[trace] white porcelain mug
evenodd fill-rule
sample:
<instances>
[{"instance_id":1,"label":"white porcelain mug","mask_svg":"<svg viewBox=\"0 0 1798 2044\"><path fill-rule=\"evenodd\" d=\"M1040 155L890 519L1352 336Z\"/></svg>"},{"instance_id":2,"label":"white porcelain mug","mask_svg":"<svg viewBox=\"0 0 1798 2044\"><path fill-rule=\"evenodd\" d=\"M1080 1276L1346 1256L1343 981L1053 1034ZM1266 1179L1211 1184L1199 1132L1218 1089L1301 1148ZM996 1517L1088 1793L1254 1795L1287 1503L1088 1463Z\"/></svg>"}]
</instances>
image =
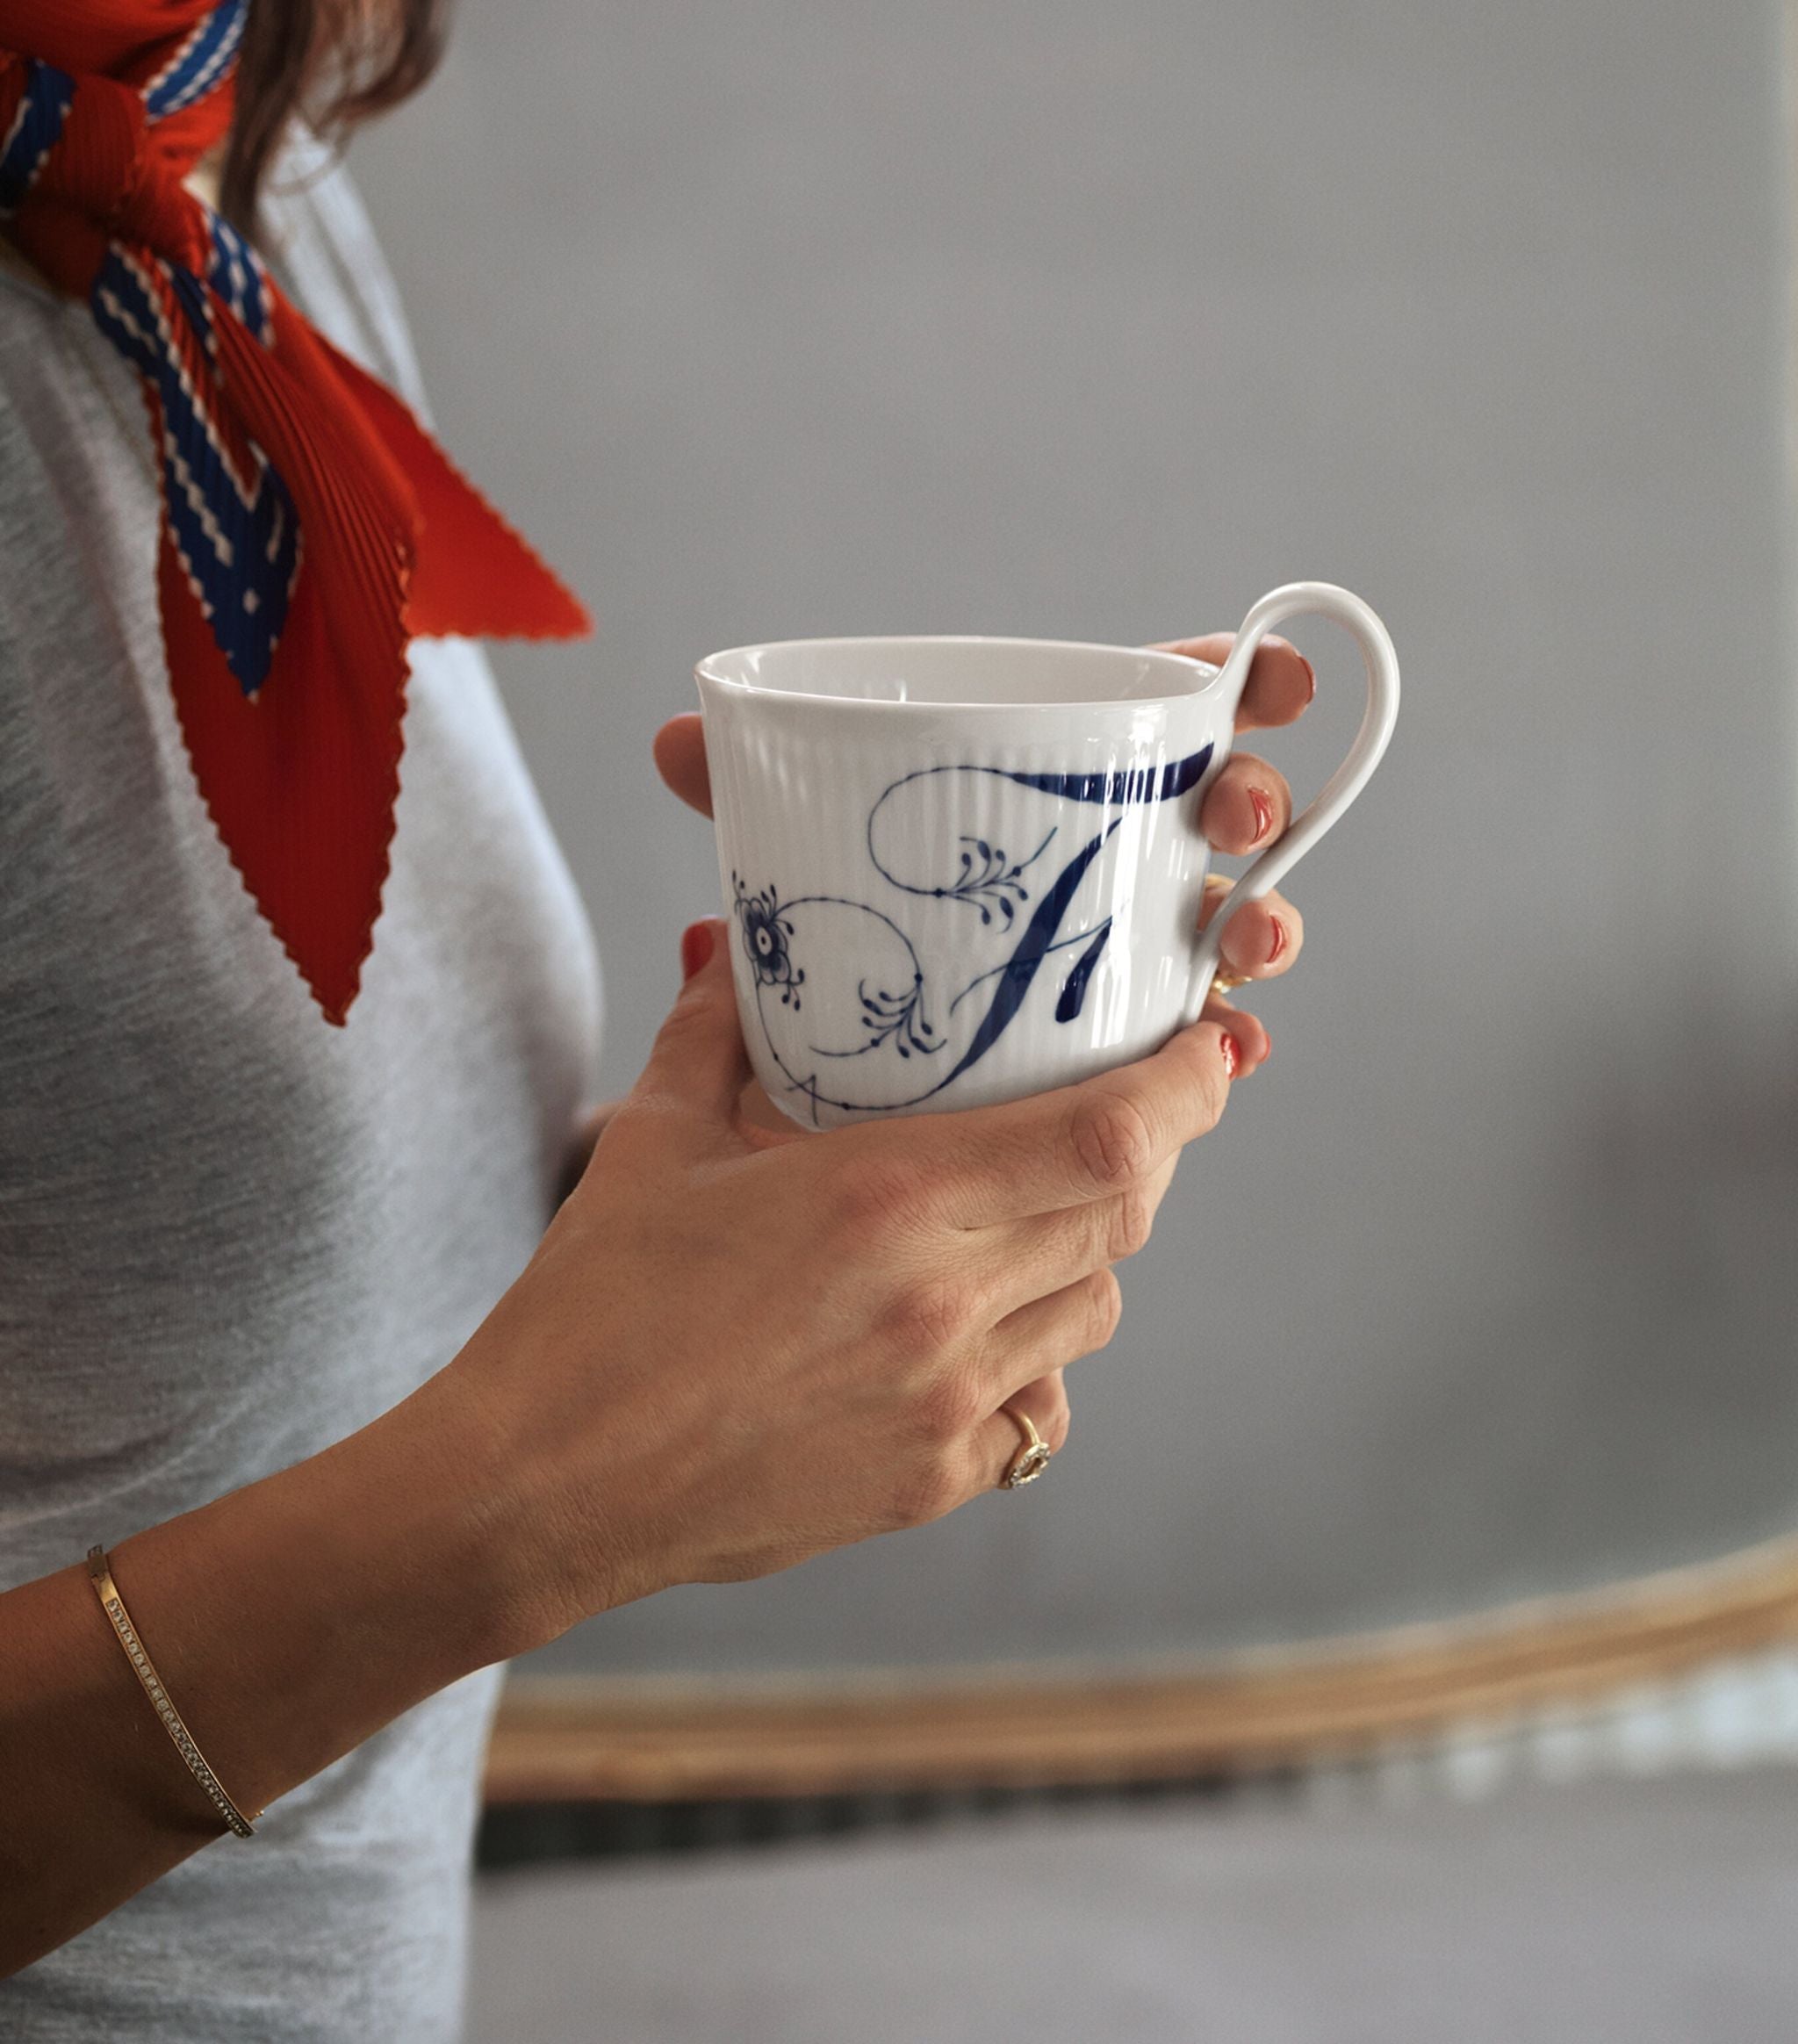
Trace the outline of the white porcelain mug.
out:
<instances>
[{"instance_id":1,"label":"white porcelain mug","mask_svg":"<svg viewBox=\"0 0 1798 2044\"><path fill-rule=\"evenodd\" d=\"M1267 894L1348 808L1382 758L1396 720L1400 681L1390 635L1363 601L1332 585L1298 582L1271 592L1251 608L1222 668L1157 650L1024 639L929 637L795 640L713 653L697 669L739 1013L754 1070L772 1099L807 1126L989 1104L1065 1084L1147 1054L1200 1011L1217 968L1219 937L1233 909ZM1349 752L1319 796L1241 875L1205 934L1196 929L1210 850L1197 822L1204 794L1230 753L1235 709L1256 647L1269 629L1300 612L1332 618L1356 637L1366 661L1367 710Z\"/></svg>"}]
</instances>

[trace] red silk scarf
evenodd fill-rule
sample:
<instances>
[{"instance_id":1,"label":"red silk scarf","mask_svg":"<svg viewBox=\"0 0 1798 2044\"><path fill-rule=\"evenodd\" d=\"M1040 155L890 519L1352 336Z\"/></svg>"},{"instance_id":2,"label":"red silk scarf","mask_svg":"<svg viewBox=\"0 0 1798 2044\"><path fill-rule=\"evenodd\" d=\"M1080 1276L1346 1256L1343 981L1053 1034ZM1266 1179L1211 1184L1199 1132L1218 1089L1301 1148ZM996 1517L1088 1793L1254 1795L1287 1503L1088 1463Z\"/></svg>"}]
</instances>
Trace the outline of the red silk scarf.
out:
<instances>
[{"instance_id":1,"label":"red silk scarf","mask_svg":"<svg viewBox=\"0 0 1798 2044\"><path fill-rule=\"evenodd\" d=\"M249 243L181 181L231 122L234 71L247 0L0 0L0 231L58 290L86 299L101 330L140 374L162 496L157 576L161 625L174 701L200 794L246 886L331 1022L344 1022L371 946L393 831L410 637L416 635L578 636L591 628L582 606L454 468L402 401L327 342L283 296Z\"/></svg>"}]
</instances>

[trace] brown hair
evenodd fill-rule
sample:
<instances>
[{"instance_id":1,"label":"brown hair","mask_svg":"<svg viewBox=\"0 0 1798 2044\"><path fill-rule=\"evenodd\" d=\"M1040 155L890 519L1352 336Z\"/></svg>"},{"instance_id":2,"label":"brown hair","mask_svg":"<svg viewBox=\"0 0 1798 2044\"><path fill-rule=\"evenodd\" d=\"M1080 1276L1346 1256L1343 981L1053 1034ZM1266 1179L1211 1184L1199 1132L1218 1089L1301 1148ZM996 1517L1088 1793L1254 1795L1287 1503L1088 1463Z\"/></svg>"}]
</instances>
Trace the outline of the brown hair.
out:
<instances>
[{"instance_id":1,"label":"brown hair","mask_svg":"<svg viewBox=\"0 0 1798 2044\"><path fill-rule=\"evenodd\" d=\"M222 211L239 227L254 236L262 183L291 117L300 115L325 139L341 142L356 125L399 104L425 83L441 56L449 11L448 0L250 0L236 81L235 112L219 184Z\"/></svg>"}]
</instances>

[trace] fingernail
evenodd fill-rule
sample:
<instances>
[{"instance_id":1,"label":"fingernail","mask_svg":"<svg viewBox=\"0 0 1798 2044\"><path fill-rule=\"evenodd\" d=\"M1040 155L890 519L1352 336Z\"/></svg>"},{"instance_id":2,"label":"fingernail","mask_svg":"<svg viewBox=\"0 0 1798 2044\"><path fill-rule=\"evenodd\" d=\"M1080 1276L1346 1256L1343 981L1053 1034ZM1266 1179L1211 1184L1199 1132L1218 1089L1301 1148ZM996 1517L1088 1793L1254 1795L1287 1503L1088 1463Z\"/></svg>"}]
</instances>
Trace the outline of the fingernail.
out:
<instances>
[{"instance_id":1,"label":"fingernail","mask_svg":"<svg viewBox=\"0 0 1798 2044\"><path fill-rule=\"evenodd\" d=\"M1272 936L1266 963L1271 965L1279 959L1286 946L1287 932L1282 921L1277 917L1271 917L1270 920L1272 928Z\"/></svg>"},{"instance_id":2,"label":"fingernail","mask_svg":"<svg viewBox=\"0 0 1798 2044\"><path fill-rule=\"evenodd\" d=\"M708 963L714 949L714 935L709 924L701 921L688 925L683 932L680 941L680 958L683 984Z\"/></svg>"},{"instance_id":3,"label":"fingernail","mask_svg":"<svg viewBox=\"0 0 1798 2044\"><path fill-rule=\"evenodd\" d=\"M1261 788L1251 786L1248 791L1255 816L1255 828L1252 843L1258 843L1266 837L1272 826L1274 813L1273 804L1269 794Z\"/></svg>"},{"instance_id":4,"label":"fingernail","mask_svg":"<svg viewBox=\"0 0 1798 2044\"><path fill-rule=\"evenodd\" d=\"M1238 1041L1231 1035L1226 1033L1223 1036L1221 1046L1223 1061L1227 1078L1233 1080L1237 1075L1241 1062L1241 1053Z\"/></svg>"},{"instance_id":5,"label":"fingernail","mask_svg":"<svg viewBox=\"0 0 1798 2044\"><path fill-rule=\"evenodd\" d=\"M1314 667L1310 659L1301 655L1301 659L1306 673L1308 683L1308 690L1307 703L1314 699L1317 690L1317 678Z\"/></svg>"}]
</instances>

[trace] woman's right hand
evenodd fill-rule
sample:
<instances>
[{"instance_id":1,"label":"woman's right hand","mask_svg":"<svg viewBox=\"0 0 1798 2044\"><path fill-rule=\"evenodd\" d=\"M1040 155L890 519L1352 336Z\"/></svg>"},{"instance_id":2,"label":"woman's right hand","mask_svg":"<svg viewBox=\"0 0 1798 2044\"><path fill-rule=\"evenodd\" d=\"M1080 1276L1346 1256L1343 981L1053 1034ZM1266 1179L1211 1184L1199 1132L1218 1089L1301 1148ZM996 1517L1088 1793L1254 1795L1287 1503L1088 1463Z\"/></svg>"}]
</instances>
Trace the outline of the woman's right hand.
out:
<instances>
[{"instance_id":1,"label":"woman's right hand","mask_svg":"<svg viewBox=\"0 0 1798 2044\"><path fill-rule=\"evenodd\" d=\"M588 1165L517 1281L457 1355L401 1402L323 1450L110 1545L117 1585L198 1746L245 1810L262 1810L451 1681L552 1638L589 1614L681 1582L757 1576L875 1533L930 1521L996 1483L1022 1445L1004 1404L1026 1409L1054 1448L1068 1429L1059 1368L1109 1340L1119 1305L1111 1264L1143 1245L1182 1145L1215 1123L1229 1092L1225 1022L1203 1019L1148 1058L1074 1087L1000 1106L861 1124L816 1135L757 1126L742 1111L748 1076L722 921L701 925L714 953L685 985L639 1083L607 1120ZM217 1813L150 1715L79 1560L0 1595L0 1978L75 1936L216 1835Z\"/></svg>"},{"instance_id":2,"label":"woman's right hand","mask_svg":"<svg viewBox=\"0 0 1798 2044\"><path fill-rule=\"evenodd\" d=\"M820 1136L757 1127L738 1111L748 1073L732 988L726 925L712 919L688 934L712 954L686 982L638 1084L608 1120L589 1164L520 1278L429 1391L471 1405L494 1455L496 1536L519 1544L511 1583L521 1637L539 1644L592 1613L681 1582L737 1580L771 1573L867 1536L931 1521L998 1483L1023 1444L1005 1403L1026 1409L1052 1449L1064 1441L1068 1418L1059 1369L1109 1342L1120 1310L1113 1263L1142 1248L1183 1145L1215 1125L1226 1101L1235 1047L1215 1019L1179 1031L1158 1054L1079 1084L999 1106L853 1125Z\"/></svg>"}]
</instances>

